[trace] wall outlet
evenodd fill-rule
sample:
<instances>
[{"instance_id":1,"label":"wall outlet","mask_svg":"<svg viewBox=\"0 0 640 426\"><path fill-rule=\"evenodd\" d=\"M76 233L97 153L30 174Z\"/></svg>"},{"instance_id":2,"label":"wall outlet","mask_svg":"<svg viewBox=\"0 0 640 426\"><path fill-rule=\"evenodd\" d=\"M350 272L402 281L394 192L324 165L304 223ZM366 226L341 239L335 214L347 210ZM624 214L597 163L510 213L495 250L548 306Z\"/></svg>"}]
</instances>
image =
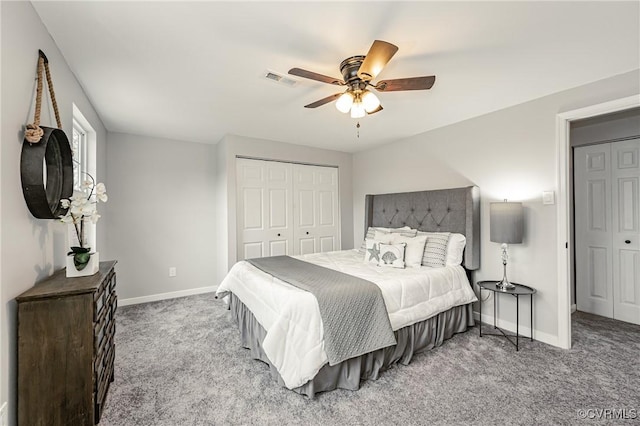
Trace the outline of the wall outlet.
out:
<instances>
[{"instance_id":1,"label":"wall outlet","mask_svg":"<svg viewBox=\"0 0 640 426\"><path fill-rule=\"evenodd\" d=\"M4 402L0 408L0 426L8 426L7 412L8 410L7 406L7 402Z\"/></svg>"},{"instance_id":2,"label":"wall outlet","mask_svg":"<svg viewBox=\"0 0 640 426\"><path fill-rule=\"evenodd\" d=\"M178 274L177 273L176 267L170 267L169 270L169 277L174 277Z\"/></svg>"}]
</instances>

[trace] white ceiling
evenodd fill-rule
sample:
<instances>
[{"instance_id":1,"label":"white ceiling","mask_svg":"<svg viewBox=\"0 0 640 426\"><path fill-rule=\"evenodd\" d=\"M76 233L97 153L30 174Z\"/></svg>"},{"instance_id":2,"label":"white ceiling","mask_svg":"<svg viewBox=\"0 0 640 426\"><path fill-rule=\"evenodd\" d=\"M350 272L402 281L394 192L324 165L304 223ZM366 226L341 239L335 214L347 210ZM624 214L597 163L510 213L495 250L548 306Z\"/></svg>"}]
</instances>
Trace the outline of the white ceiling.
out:
<instances>
[{"instance_id":1,"label":"white ceiling","mask_svg":"<svg viewBox=\"0 0 640 426\"><path fill-rule=\"evenodd\" d=\"M36 9L76 75L109 131L215 144L227 133L353 152L392 141L567 89L640 68L639 2L347 2L50 2L33 2ZM399 50L377 80L435 74L438 80L430 91L380 93L384 111L361 120L360 139L356 138L356 120L338 112L332 103L312 110L302 106L342 90L338 87L298 78L298 84L292 88L262 78L267 69L285 74L293 66L340 78L339 63L348 56L366 53L375 38L398 44Z\"/></svg>"}]
</instances>

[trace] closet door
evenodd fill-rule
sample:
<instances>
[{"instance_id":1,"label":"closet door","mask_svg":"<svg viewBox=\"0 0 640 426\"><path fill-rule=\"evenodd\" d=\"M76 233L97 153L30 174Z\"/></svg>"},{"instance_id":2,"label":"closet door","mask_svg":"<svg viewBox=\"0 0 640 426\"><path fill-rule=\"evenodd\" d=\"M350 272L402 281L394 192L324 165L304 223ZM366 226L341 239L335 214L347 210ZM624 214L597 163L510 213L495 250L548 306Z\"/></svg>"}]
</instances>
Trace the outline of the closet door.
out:
<instances>
[{"instance_id":1,"label":"closet door","mask_svg":"<svg viewBox=\"0 0 640 426\"><path fill-rule=\"evenodd\" d=\"M575 252L576 272L576 298L578 310L612 318L613 314L612 229L611 204L612 200L611 189L611 144L603 144L574 148L575 203L575 232L576 248Z\"/></svg>"},{"instance_id":2,"label":"closet door","mask_svg":"<svg viewBox=\"0 0 640 426\"><path fill-rule=\"evenodd\" d=\"M608 143L574 149L575 193L576 277L578 310L633 323L640 324L640 140Z\"/></svg>"},{"instance_id":3,"label":"closet door","mask_svg":"<svg viewBox=\"0 0 640 426\"><path fill-rule=\"evenodd\" d=\"M294 253L303 254L340 250L339 231L338 168L293 164L294 227L293 231Z\"/></svg>"},{"instance_id":4,"label":"closet door","mask_svg":"<svg viewBox=\"0 0 640 426\"><path fill-rule=\"evenodd\" d=\"M612 231L613 249L613 274L614 318L625 321L640 324L640 139L628 141L612 143L611 157L612 167L612 207L613 227Z\"/></svg>"},{"instance_id":5,"label":"closet door","mask_svg":"<svg viewBox=\"0 0 640 426\"><path fill-rule=\"evenodd\" d=\"M237 159L237 236L238 240L237 249L237 256L238 260L261 257L292 254L293 229L292 220L292 165L287 163L241 159Z\"/></svg>"}]
</instances>

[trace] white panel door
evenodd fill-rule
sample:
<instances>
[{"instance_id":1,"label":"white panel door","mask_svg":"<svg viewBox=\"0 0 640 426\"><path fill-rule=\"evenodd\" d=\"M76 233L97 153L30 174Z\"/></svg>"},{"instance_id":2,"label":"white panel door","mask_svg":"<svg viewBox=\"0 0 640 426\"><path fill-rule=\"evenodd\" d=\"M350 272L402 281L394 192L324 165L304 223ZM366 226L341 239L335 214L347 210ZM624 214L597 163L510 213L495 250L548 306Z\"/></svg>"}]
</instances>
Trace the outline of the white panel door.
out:
<instances>
[{"instance_id":1,"label":"white panel door","mask_svg":"<svg viewBox=\"0 0 640 426\"><path fill-rule=\"evenodd\" d=\"M291 164L277 162L242 159L237 159L237 234L238 238L237 251L238 260L261 257L292 254L293 229L292 222L292 197Z\"/></svg>"},{"instance_id":2,"label":"white panel door","mask_svg":"<svg viewBox=\"0 0 640 426\"><path fill-rule=\"evenodd\" d=\"M340 250L339 228L338 181L338 169L330 167L325 167L293 164L294 227L293 234L294 254L304 254Z\"/></svg>"},{"instance_id":3,"label":"white panel door","mask_svg":"<svg viewBox=\"0 0 640 426\"><path fill-rule=\"evenodd\" d=\"M640 324L640 139L611 143L612 183L612 210L613 268L614 319Z\"/></svg>"},{"instance_id":4,"label":"white panel door","mask_svg":"<svg viewBox=\"0 0 640 426\"><path fill-rule=\"evenodd\" d=\"M576 248L575 252L576 272L576 298L578 310L613 318L612 226L611 209L611 169L610 165L611 147L609 143L575 148L574 153L575 219L575 232Z\"/></svg>"}]
</instances>

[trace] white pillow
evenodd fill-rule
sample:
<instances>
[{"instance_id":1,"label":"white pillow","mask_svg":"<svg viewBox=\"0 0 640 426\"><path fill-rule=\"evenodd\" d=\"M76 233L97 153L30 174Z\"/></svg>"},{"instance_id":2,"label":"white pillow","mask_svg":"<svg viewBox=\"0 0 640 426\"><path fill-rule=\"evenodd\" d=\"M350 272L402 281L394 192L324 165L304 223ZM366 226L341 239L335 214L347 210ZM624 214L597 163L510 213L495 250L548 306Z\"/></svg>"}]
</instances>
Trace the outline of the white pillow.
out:
<instances>
[{"instance_id":1,"label":"white pillow","mask_svg":"<svg viewBox=\"0 0 640 426\"><path fill-rule=\"evenodd\" d=\"M405 243L395 244L389 244L379 243L380 251L380 259L378 263L378 266L386 267L403 268L405 267L404 257L405 253L406 245Z\"/></svg>"},{"instance_id":2,"label":"white pillow","mask_svg":"<svg viewBox=\"0 0 640 426\"><path fill-rule=\"evenodd\" d=\"M374 240L381 242L385 244L392 244L395 235L401 235L403 234L384 232L386 231L375 230L374 235Z\"/></svg>"},{"instance_id":3,"label":"white pillow","mask_svg":"<svg viewBox=\"0 0 640 426\"><path fill-rule=\"evenodd\" d=\"M461 265L463 261L463 257L464 249L466 245L466 238L464 235L457 233L451 233L449 239L447 247L446 260L446 266L454 266Z\"/></svg>"},{"instance_id":4,"label":"white pillow","mask_svg":"<svg viewBox=\"0 0 640 426\"><path fill-rule=\"evenodd\" d=\"M379 246L380 242L374 239L365 239L366 248L364 258L364 263L373 263L377 265L380 260L380 248Z\"/></svg>"},{"instance_id":5,"label":"white pillow","mask_svg":"<svg viewBox=\"0 0 640 426\"><path fill-rule=\"evenodd\" d=\"M418 230L412 229L408 226L400 228L395 228L373 227L369 227L365 236L365 239L361 245L359 250L363 255L366 251L365 243L366 239L374 239L375 231L379 231L385 233L400 233L404 234L408 236L415 236Z\"/></svg>"},{"instance_id":6,"label":"white pillow","mask_svg":"<svg viewBox=\"0 0 640 426\"><path fill-rule=\"evenodd\" d=\"M419 235L415 237L407 237L400 234L392 234L392 244L404 243L406 244L405 257L405 263L407 267L421 267L423 256L427 239L427 235Z\"/></svg>"}]
</instances>

